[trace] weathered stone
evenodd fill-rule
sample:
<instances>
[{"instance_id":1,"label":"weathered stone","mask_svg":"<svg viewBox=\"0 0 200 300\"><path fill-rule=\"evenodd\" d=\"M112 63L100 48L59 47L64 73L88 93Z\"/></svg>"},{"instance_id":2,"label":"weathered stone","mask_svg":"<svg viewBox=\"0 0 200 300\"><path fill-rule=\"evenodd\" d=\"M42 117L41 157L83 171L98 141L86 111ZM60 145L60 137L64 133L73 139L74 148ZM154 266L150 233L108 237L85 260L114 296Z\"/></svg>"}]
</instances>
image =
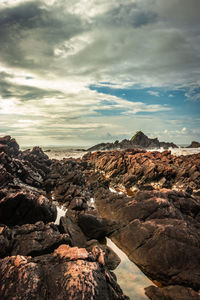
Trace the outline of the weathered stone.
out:
<instances>
[{"instance_id":1,"label":"weathered stone","mask_svg":"<svg viewBox=\"0 0 200 300\"><path fill-rule=\"evenodd\" d=\"M69 216L64 216L66 217L61 217L59 226L60 230L60 232L69 234L70 238L71 238L72 244L73 246L84 247L85 247L86 243L86 238L80 228Z\"/></svg>"},{"instance_id":2,"label":"weathered stone","mask_svg":"<svg viewBox=\"0 0 200 300\"><path fill-rule=\"evenodd\" d=\"M70 260L87 259L89 256L89 254L85 248L71 247L67 245L63 244L64 245L60 245L54 252L54 254L55 256L60 258L61 259Z\"/></svg>"},{"instance_id":3,"label":"weathered stone","mask_svg":"<svg viewBox=\"0 0 200 300\"><path fill-rule=\"evenodd\" d=\"M98 240L93 239L88 241L87 240L86 247L88 251L92 251L93 247L96 246L102 249L104 253L104 263L109 270L114 270L117 268L121 261L120 257L112 250L109 246L105 245L99 243Z\"/></svg>"},{"instance_id":4,"label":"weathered stone","mask_svg":"<svg viewBox=\"0 0 200 300\"><path fill-rule=\"evenodd\" d=\"M16 141L17 140L13 139L9 136L4 136L6 137L0 137L0 152L4 152L8 154L8 155L15 156L19 154L19 146Z\"/></svg>"},{"instance_id":5,"label":"weathered stone","mask_svg":"<svg viewBox=\"0 0 200 300\"><path fill-rule=\"evenodd\" d=\"M115 194L101 189L96 196L96 204L98 209L102 216L116 222L119 220L120 228L112 234L112 239L128 256L132 261L136 263L145 274L153 280L164 285L181 285L190 287L196 290L200 288L200 251L199 247L200 243L199 229L200 231L199 218L200 204L187 193L168 190L138 192L134 198Z\"/></svg>"},{"instance_id":6,"label":"weathered stone","mask_svg":"<svg viewBox=\"0 0 200 300\"><path fill-rule=\"evenodd\" d=\"M178 157L171 155L170 151L158 152L148 152L144 150L134 149L128 149L130 150L119 151L99 152L95 152L91 154L87 154L82 158L93 164L96 170L104 174L105 178L110 180L110 183L119 190L125 191L129 193L135 190L143 189L147 186L149 190L150 185L153 189L168 188L174 188L182 190L189 188L193 191L198 191L200 184L200 154L196 154L187 156L182 156Z\"/></svg>"},{"instance_id":7,"label":"weathered stone","mask_svg":"<svg viewBox=\"0 0 200 300\"><path fill-rule=\"evenodd\" d=\"M10 255L8 256L12 255L37 256L43 254L50 253L61 244L65 243L71 245L71 240L68 234L61 234L58 230L57 226L55 224L51 223L45 225L43 222L38 222L35 224L27 224L20 226L16 226L10 229L6 226L0 227L0 258Z\"/></svg>"},{"instance_id":8,"label":"weathered stone","mask_svg":"<svg viewBox=\"0 0 200 300\"><path fill-rule=\"evenodd\" d=\"M153 286L151 286L147 288L145 288L145 292L148 297L152 300L200 300L200 291L194 291L193 289L186 287L175 285L174 286L164 287L165 288L160 288Z\"/></svg>"},{"instance_id":9,"label":"weathered stone","mask_svg":"<svg viewBox=\"0 0 200 300\"><path fill-rule=\"evenodd\" d=\"M120 226L116 223L90 214L80 214L78 218L78 224L83 231L85 235L89 237L91 239L95 239L100 240L107 236L119 227Z\"/></svg>"},{"instance_id":10,"label":"weathered stone","mask_svg":"<svg viewBox=\"0 0 200 300\"><path fill-rule=\"evenodd\" d=\"M45 223L55 221L57 215L57 211L55 205L50 202L46 197L36 192L29 192L26 190L21 190L16 192L10 193L5 189L0 191L0 223L5 224L9 226L20 225L28 223L34 223L38 221L44 221Z\"/></svg>"},{"instance_id":11,"label":"weathered stone","mask_svg":"<svg viewBox=\"0 0 200 300\"><path fill-rule=\"evenodd\" d=\"M129 298L125 296L116 282L116 278L111 273L104 269L102 265L96 260L91 261L88 253L85 249L71 248L66 245L61 246L51 254L40 256L34 258L23 256L11 256L0 260L0 275L1 279L0 284L0 298L6 300L15 299L20 300L24 299L35 300L42 300L46 299L50 300L59 299L57 300L68 299L79 300L83 299L104 300L124 300Z\"/></svg>"}]
</instances>

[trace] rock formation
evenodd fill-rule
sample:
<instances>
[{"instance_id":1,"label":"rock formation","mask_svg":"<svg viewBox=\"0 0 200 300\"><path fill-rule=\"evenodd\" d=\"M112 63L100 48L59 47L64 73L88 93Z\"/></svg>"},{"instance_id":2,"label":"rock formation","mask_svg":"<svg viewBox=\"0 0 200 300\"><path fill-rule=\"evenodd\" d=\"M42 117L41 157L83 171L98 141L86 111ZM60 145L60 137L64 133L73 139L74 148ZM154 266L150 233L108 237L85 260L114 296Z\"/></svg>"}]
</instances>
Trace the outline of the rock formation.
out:
<instances>
[{"instance_id":1,"label":"rock formation","mask_svg":"<svg viewBox=\"0 0 200 300\"><path fill-rule=\"evenodd\" d=\"M88 149L88 151L108 150L120 149L139 148L149 149L154 148L158 148L163 147L164 149L173 148L178 148L174 143L162 142L158 142L160 141L156 138L152 139L147 137L143 132L139 131L129 140L125 139L120 142L118 141L113 142L115 143L101 143L94 146Z\"/></svg>"},{"instance_id":2,"label":"rock formation","mask_svg":"<svg viewBox=\"0 0 200 300\"><path fill-rule=\"evenodd\" d=\"M50 160L40 147L36 147L32 150L20 151L18 144L10 137L0 138L0 299L10 300L33 299L43 300L66 299L109 299L129 299L123 294L112 271L120 264L120 259L105 243L105 237L111 238L139 267L156 285L145 288L146 294L152 300L164 299L169 300L199 300L200 284L200 237L200 154L176 157L169 151L159 152L133 148L128 150L88 153L81 159ZM157 139L148 139L141 132L132 139L131 144L140 141L142 147L158 143ZM58 226L54 224L56 217L56 207L52 201L56 201L69 209L61 219ZM110 187L121 193L110 192ZM123 145L131 145L129 141L124 141ZM117 141L114 146L120 147Z\"/></svg>"},{"instance_id":3,"label":"rock formation","mask_svg":"<svg viewBox=\"0 0 200 300\"><path fill-rule=\"evenodd\" d=\"M103 262L94 249L92 253L88 253L86 249L82 248L73 247L63 244L56 249L53 253L35 257L19 255L2 258L0 264L0 275L1 279L0 290L1 299L9 300L12 299L36 299L40 300L47 299L56 299L60 300L67 299L79 300L82 299L105 300L113 299L124 300L129 298L124 295L120 288L116 283L116 279L114 274L105 269Z\"/></svg>"},{"instance_id":4,"label":"rock formation","mask_svg":"<svg viewBox=\"0 0 200 300\"><path fill-rule=\"evenodd\" d=\"M57 213L56 206L51 202L55 194L56 201L65 202L72 208L76 199L83 199L87 203L91 195L91 191L99 184L95 184L97 176L88 166L87 162L70 159L61 163L57 161L51 161L45 153L38 147L22 152L15 140L10 137L0 138L0 278L0 299L8 300L13 299L19 300L23 299L38 300L71 299L75 300L84 299L115 299L124 300L129 298L125 296L117 283L115 275L110 271L116 268L120 262L119 258L107 245L102 245L96 240L88 238L76 223L77 213L70 209L68 216L62 217L59 225L54 225ZM92 171L94 177L89 184L87 180Z\"/></svg>"},{"instance_id":5,"label":"rock formation","mask_svg":"<svg viewBox=\"0 0 200 300\"><path fill-rule=\"evenodd\" d=\"M191 294L200 291L200 238L199 234L200 226L200 204L197 200L186 193L163 189L159 191L140 191L133 197L127 197L124 195L119 195L106 190L100 189L96 195L96 205L101 215L111 221L119 223L120 228L110 234L111 238L128 256L153 282L159 286L164 286L177 285L192 289ZM173 299L177 299L174 294Z\"/></svg>"},{"instance_id":6,"label":"rock formation","mask_svg":"<svg viewBox=\"0 0 200 300\"><path fill-rule=\"evenodd\" d=\"M195 141L190 142L192 143L186 148L199 148L200 147L200 143Z\"/></svg>"},{"instance_id":7,"label":"rock formation","mask_svg":"<svg viewBox=\"0 0 200 300\"><path fill-rule=\"evenodd\" d=\"M108 181L117 189L132 195L134 191L144 189L149 190L164 188L177 189L186 190L194 195L198 195L200 192L199 185L200 187L200 154L196 154L187 156L181 156L179 157L172 155L170 151L158 152L148 152L144 150L134 149L129 149L131 150L117 151L88 153L82 158L95 165L96 170L102 173Z\"/></svg>"}]
</instances>

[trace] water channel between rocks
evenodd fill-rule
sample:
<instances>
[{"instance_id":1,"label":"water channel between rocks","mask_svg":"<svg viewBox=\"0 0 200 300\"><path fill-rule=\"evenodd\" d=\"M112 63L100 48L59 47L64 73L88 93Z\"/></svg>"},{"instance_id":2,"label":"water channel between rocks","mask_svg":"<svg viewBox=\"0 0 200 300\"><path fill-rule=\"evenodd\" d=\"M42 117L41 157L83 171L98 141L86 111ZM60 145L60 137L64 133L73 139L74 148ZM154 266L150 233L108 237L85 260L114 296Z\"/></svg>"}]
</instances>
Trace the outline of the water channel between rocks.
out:
<instances>
[{"instance_id":1,"label":"water channel between rocks","mask_svg":"<svg viewBox=\"0 0 200 300\"><path fill-rule=\"evenodd\" d=\"M117 281L120 286L125 294L130 297L131 300L144 300L148 299L145 294L144 291L144 287L146 287L150 285L152 285L152 283L140 270L133 262L131 262L124 252L119 249L111 240L107 238L107 245L114 250L117 255L121 258L121 262L120 264L114 271L117 277ZM55 224L59 224L60 218L65 215L65 214L67 210L65 207L61 206L56 206L57 208L57 218L55 222Z\"/></svg>"}]
</instances>

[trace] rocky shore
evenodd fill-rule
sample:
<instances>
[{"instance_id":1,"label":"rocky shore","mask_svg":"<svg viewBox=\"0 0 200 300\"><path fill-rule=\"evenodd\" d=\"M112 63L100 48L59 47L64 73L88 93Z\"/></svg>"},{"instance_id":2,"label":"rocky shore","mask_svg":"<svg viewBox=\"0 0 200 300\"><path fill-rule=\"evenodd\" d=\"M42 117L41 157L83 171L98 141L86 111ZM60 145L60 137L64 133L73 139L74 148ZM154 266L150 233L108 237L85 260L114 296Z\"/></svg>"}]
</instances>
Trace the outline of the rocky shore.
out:
<instances>
[{"instance_id":1,"label":"rocky shore","mask_svg":"<svg viewBox=\"0 0 200 300\"><path fill-rule=\"evenodd\" d=\"M0 299L10 300L31 299L44 300L65 299L129 299L123 292L117 283L117 279L113 271L120 264L120 259L114 251L105 244L105 237L111 238L128 256L155 284L145 289L146 295L153 300L200 300L200 158L200 154L176 157L168 151L160 152L149 152L137 149L118 151L88 153L81 159L50 160L46 154L38 147L21 152L16 141L8 136L0 139ZM57 213L55 202L64 205L67 209L66 215L60 219L59 225L55 224Z\"/></svg>"}]
</instances>

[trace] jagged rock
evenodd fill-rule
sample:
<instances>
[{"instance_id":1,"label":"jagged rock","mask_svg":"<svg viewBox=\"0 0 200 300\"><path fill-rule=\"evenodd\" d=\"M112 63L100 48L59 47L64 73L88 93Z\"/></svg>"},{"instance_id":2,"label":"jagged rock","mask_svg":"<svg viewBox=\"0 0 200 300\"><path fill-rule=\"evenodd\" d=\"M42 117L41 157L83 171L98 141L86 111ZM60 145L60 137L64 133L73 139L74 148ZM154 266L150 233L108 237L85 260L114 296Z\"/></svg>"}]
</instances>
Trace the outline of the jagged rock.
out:
<instances>
[{"instance_id":1,"label":"jagged rock","mask_svg":"<svg viewBox=\"0 0 200 300\"><path fill-rule=\"evenodd\" d=\"M69 234L70 238L71 238L72 244L73 246L84 247L85 247L86 243L86 238L80 228L69 216L64 216L66 217L61 217L59 226L60 232Z\"/></svg>"},{"instance_id":2,"label":"jagged rock","mask_svg":"<svg viewBox=\"0 0 200 300\"><path fill-rule=\"evenodd\" d=\"M70 236L67 234L61 234L55 224L51 223L46 224L46 225L42 222L38 222L34 224L27 224L20 226L16 226L10 229L6 226L1 227L0 239L3 243L0 243L0 257L15 255L32 256L40 255L53 252L59 245L65 243L71 245L72 243Z\"/></svg>"},{"instance_id":3,"label":"jagged rock","mask_svg":"<svg viewBox=\"0 0 200 300\"><path fill-rule=\"evenodd\" d=\"M144 150L135 149L119 151L89 153L82 158L93 164L96 170L104 174L107 180L109 180L113 186L128 193L138 189L159 189L163 187L167 188L186 189L190 188L194 192L199 190L200 182L200 154L195 154L187 156L183 156L177 157L172 155L170 151L158 152L148 152Z\"/></svg>"},{"instance_id":4,"label":"jagged rock","mask_svg":"<svg viewBox=\"0 0 200 300\"><path fill-rule=\"evenodd\" d=\"M200 291L194 291L193 289L186 287L175 285L173 286L172 286L160 288L153 286L152 286L145 288L145 292L148 297L152 300L200 300Z\"/></svg>"},{"instance_id":5,"label":"jagged rock","mask_svg":"<svg viewBox=\"0 0 200 300\"><path fill-rule=\"evenodd\" d=\"M196 290L200 289L200 238L199 233L200 227L199 223L200 219L200 205L198 201L187 193L168 190L164 189L160 191L143 191L139 192L133 197L127 197L123 195L118 195L102 189L100 189L96 196L96 201L97 209L103 217L115 222L119 222L120 228L111 235L112 239L128 256L132 261L136 263L145 274L153 280L164 285L181 285L190 287Z\"/></svg>"},{"instance_id":6,"label":"jagged rock","mask_svg":"<svg viewBox=\"0 0 200 300\"><path fill-rule=\"evenodd\" d=\"M5 137L0 137L0 152L4 152L9 155L12 156L16 156L18 155L20 151L19 150L19 146L16 141L16 140L12 138L9 136L3 136Z\"/></svg>"},{"instance_id":7,"label":"jagged rock","mask_svg":"<svg viewBox=\"0 0 200 300\"><path fill-rule=\"evenodd\" d=\"M103 268L98 259L90 255L85 249L73 248L66 245L61 246L51 254L40 256L33 258L19 255L3 258L5 259L0 260L0 275L1 279L0 286L0 298L6 300L14 299L19 300L25 299L34 300L32 299L42 300L46 299L51 300L58 299L56 300L69 299L78 300L82 299L105 300L124 300L129 298L125 296L116 282L116 279L113 274Z\"/></svg>"},{"instance_id":8,"label":"jagged rock","mask_svg":"<svg viewBox=\"0 0 200 300\"><path fill-rule=\"evenodd\" d=\"M199 148L200 147L200 143L195 141L190 142L192 143L186 148Z\"/></svg>"},{"instance_id":9,"label":"jagged rock","mask_svg":"<svg viewBox=\"0 0 200 300\"><path fill-rule=\"evenodd\" d=\"M21 153L20 158L26 161L29 161L41 174L42 175L47 173L51 171L50 170L49 168L52 163L48 156L46 155L40 147L35 147L31 150L26 150Z\"/></svg>"},{"instance_id":10,"label":"jagged rock","mask_svg":"<svg viewBox=\"0 0 200 300\"><path fill-rule=\"evenodd\" d=\"M93 247L96 246L102 249L104 253L104 262L106 266L109 270L114 270L117 268L121 261L120 257L112 250L109 246L105 245L99 243L98 240L93 239L88 241L87 240L86 247L88 251L92 251Z\"/></svg>"},{"instance_id":11,"label":"jagged rock","mask_svg":"<svg viewBox=\"0 0 200 300\"><path fill-rule=\"evenodd\" d=\"M33 191L30 192L26 190L22 190L9 192L10 191L6 189L2 189L0 192L0 223L10 226L34 223L38 221L43 221L46 223L53 221L55 221L57 215L57 211L55 205L48 200L45 196Z\"/></svg>"},{"instance_id":12,"label":"jagged rock","mask_svg":"<svg viewBox=\"0 0 200 300\"><path fill-rule=\"evenodd\" d=\"M103 218L98 217L90 214L80 214L78 218L78 224L83 231L85 235L89 237L91 239L95 239L100 240L106 237L120 226L116 223Z\"/></svg>"},{"instance_id":13,"label":"jagged rock","mask_svg":"<svg viewBox=\"0 0 200 300\"><path fill-rule=\"evenodd\" d=\"M9 183L15 184L18 183L18 184L22 183L39 188L42 188L44 180L46 179L46 176L49 171L49 167L46 164L45 160L41 161L35 155L35 161L29 162L31 161L27 160L33 156L23 156L22 152L18 156L14 157L4 152L0 152L0 187L6 186Z\"/></svg>"},{"instance_id":14,"label":"jagged rock","mask_svg":"<svg viewBox=\"0 0 200 300\"><path fill-rule=\"evenodd\" d=\"M109 150L120 149L139 148L158 148L162 147L165 149L167 149L171 147L174 148L179 148L174 143L162 142L158 142L160 141L156 138L152 139L147 137L143 132L139 131L129 140L125 139L120 142L118 141L113 142L115 143L101 143L89 148L87 151Z\"/></svg>"},{"instance_id":15,"label":"jagged rock","mask_svg":"<svg viewBox=\"0 0 200 300\"><path fill-rule=\"evenodd\" d=\"M80 198L82 197L89 201L90 195L85 192L84 187L87 185L86 178L84 175L85 167L87 171L87 161L81 162L77 161L74 159L66 159L62 161L56 161L51 167L51 172L49 173L45 183L45 187L47 191L51 191L53 200L55 200L61 203L65 203L66 206L69 206L71 202L74 198Z\"/></svg>"}]
</instances>

